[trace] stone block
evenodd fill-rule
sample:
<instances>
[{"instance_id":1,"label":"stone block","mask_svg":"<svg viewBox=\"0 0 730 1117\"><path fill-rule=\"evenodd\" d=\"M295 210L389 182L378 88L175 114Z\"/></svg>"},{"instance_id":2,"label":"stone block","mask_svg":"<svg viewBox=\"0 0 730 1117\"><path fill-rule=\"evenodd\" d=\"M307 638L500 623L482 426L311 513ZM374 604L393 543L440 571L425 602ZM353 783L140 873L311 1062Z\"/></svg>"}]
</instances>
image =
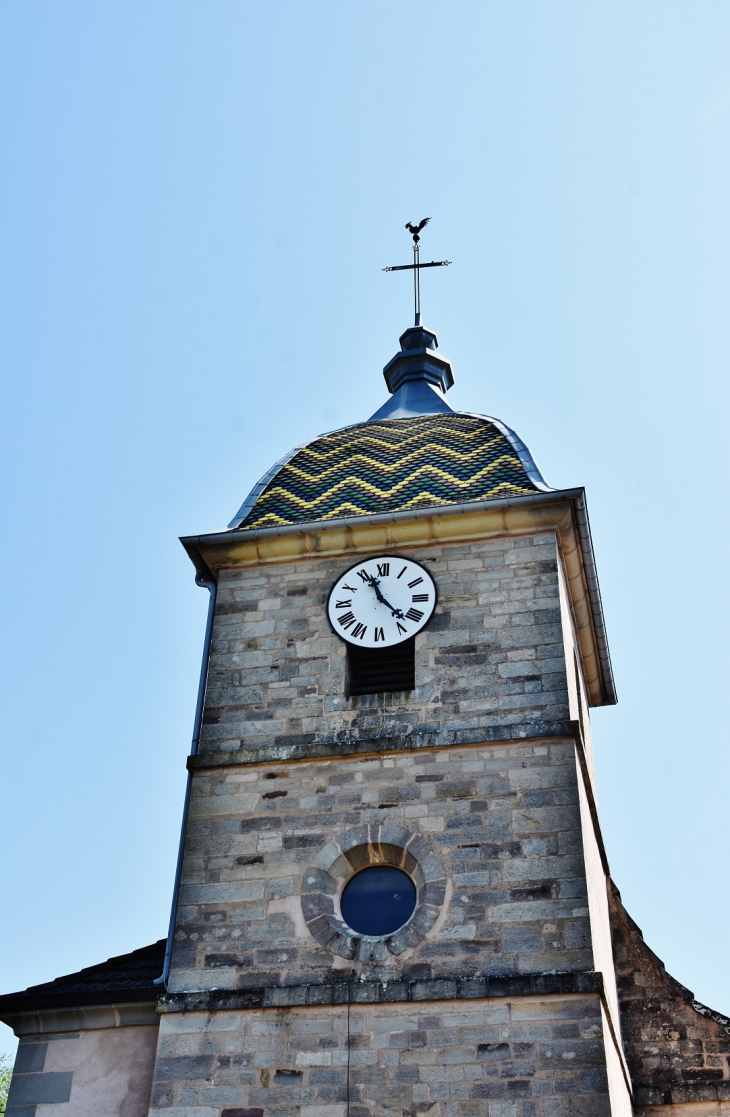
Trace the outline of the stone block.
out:
<instances>
[{"instance_id":1,"label":"stone block","mask_svg":"<svg viewBox=\"0 0 730 1117\"><path fill-rule=\"evenodd\" d=\"M183 885L180 890L181 902L189 904L204 904L239 903L247 901L261 899L264 894L264 885L262 881L242 881L235 883L188 885Z\"/></svg>"},{"instance_id":2,"label":"stone block","mask_svg":"<svg viewBox=\"0 0 730 1117\"><path fill-rule=\"evenodd\" d=\"M37 1073L29 1072L27 1073L14 1073L12 1077L7 1102L8 1111L11 1115L14 1107L19 1106L41 1104L55 1104L69 1102L73 1076L73 1072L45 1072Z\"/></svg>"},{"instance_id":3,"label":"stone block","mask_svg":"<svg viewBox=\"0 0 730 1117\"><path fill-rule=\"evenodd\" d=\"M21 1041L17 1050L13 1071L17 1074L35 1072L43 1071L48 1043Z\"/></svg>"}]
</instances>

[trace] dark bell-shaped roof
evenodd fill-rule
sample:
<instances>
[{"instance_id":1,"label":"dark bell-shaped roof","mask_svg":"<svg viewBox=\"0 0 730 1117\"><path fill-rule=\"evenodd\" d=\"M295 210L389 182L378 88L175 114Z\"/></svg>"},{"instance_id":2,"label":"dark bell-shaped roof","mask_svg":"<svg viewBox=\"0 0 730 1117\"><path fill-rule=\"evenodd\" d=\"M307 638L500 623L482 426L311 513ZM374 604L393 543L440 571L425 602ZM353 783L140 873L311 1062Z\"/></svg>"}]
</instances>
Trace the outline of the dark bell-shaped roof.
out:
<instances>
[{"instance_id":1,"label":"dark bell-shaped roof","mask_svg":"<svg viewBox=\"0 0 730 1117\"><path fill-rule=\"evenodd\" d=\"M509 427L494 418L452 410L444 396L454 382L450 362L436 352L438 342L435 333L417 324L400 336L401 349L383 370L392 397L367 421L329 433L297 447L273 466L251 492L229 527L246 530L453 504L549 491L526 446Z\"/></svg>"}]
</instances>

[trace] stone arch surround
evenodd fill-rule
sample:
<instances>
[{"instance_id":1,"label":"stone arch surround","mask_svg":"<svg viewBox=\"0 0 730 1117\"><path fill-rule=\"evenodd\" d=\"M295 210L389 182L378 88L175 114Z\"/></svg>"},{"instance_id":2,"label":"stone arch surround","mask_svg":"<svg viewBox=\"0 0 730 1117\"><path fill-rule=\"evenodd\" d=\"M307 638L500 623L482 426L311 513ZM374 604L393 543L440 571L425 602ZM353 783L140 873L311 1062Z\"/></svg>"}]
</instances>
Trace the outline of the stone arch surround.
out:
<instances>
[{"instance_id":1,"label":"stone arch surround","mask_svg":"<svg viewBox=\"0 0 730 1117\"><path fill-rule=\"evenodd\" d=\"M301 900L303 914L308 930L319 944L340 957L368 962L384 961L389 955L397 956L422 941L436 925L446 900L447 881L442 862L422 836L396 825L378 823L355 827L335 836L320 850L304 873ZM417 890L416 907L408 922L391 935L378 938L360 935L347 926L340 914L340 897L345 886L355 873L369 865L390 865L403 870L412 878Z\"/></svg>"}]
</instances>

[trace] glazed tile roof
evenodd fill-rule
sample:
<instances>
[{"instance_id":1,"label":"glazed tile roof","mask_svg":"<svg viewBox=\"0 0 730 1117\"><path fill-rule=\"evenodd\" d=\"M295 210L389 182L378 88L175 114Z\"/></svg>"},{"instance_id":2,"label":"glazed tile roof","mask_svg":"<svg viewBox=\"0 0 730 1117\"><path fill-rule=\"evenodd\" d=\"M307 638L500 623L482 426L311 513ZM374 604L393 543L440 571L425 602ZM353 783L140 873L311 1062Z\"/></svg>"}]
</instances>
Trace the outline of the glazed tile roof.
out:
<instances>
[{"instance_id":1,"label":"glazed tile roof","mask_svg":"<svg viewBox=\"0 0 730 1117\"><path fill-rule=\"evenodd\" d=\"M166 946L166 938L153 944L45 983L18 992L0 996L0 1011L20 1011L30 1008L137 1001L156 998L161 989L153 983L162 973Z\"/></svg>"},{"instance_id":2,"label":"glazed tile roof","mask_svg":"<svg viewBox=\"0 0 730 1117\"><path fill-rule=\"evenodd\" d=\"M300 448L273 470L254 491L233 525L245 530L392 511L399 511L533 493L547 489L526 448L509 429L494 419L457 412L363 423L327 434Z\"/></svg>"}]
</instances>

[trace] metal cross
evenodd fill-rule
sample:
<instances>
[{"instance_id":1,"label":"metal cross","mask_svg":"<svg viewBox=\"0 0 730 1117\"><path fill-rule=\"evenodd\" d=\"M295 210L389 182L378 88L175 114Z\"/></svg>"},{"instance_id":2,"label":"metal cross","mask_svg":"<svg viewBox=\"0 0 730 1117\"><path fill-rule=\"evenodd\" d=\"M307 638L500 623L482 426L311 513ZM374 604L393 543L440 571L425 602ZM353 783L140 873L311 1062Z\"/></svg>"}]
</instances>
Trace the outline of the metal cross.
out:
<instances>
[{"instance_id":1,"label":"metal cross","mask_svg":"<svg viewBox=\"0 0 730 1117\"><path fill-rule=\"evenodd\" d=\"M420 270L426 268L451 265L451 261L433 261L424 263L420 263L420 254L419 235L421 231L431 219L427 218L421 221L417 227L409 223L405 226L413 236L414 263L409 265L400 265L383 268L384 272L391 272L405 270L414 270L414 298L415 326L421 326L420 281Z\"/></svg>"}]
</instances>

